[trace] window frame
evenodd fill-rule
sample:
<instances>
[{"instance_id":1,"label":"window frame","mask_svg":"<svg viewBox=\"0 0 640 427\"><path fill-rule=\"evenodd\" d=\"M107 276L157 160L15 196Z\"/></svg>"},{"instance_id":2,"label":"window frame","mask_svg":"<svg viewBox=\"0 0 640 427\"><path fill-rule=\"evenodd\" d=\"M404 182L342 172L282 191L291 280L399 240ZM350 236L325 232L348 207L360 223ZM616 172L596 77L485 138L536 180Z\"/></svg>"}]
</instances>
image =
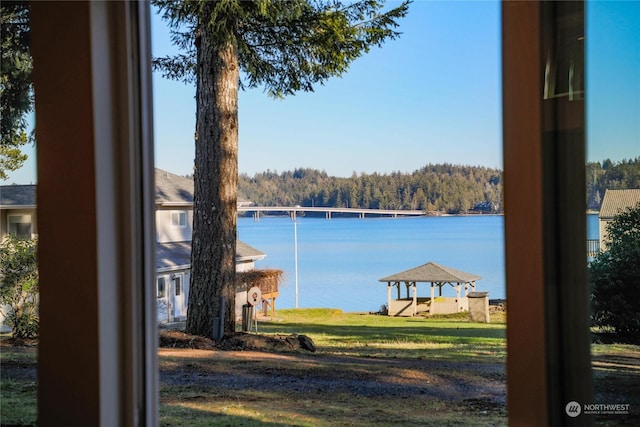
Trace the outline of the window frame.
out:
<instances>
[{"instance_id":1,"label":"window frame","mask_svg":"<svg viewBox=\"0 0 640 427\"><path fill-rule=\"evenodd\" d=\"M178 297L183 295L184 289L184 276L181 274L174 274L173 280L174 282L174 297Z\"/></svg>"},{"instance_id":2,"label":"window frame","mask_svg":"<svg viewBox=\"0 0 640 427\"><path fill-rule=\"evenodd\" d=\"M183 211L172 211L171 214L171 224L173 227L180 228L186 228L188 224L188 214L186 210L181 210ZM174 222L174 219L178 219L176 220Z\"/></svg>"},{"instance_id":3,"label":"window frame","mask_svg":"<svg viewBox=\"0 0 640 427\"><path fill-rule=\"evenodd\" d=\"M78 426L87 425L158 426L157 316L156 312L153 138L150 30L149 2L79 2L31 2L31 50L34 62L33 79L35 97L38 183L37 208L47 214L38 216L40 292L40 328L38 359L48 361L38 366L38 419L40 424ZM58 225L63 221L79 224L82 232L72 233ZM74 310L67 312L58 309L74 300Z\"/></svg>"},{"instance_id":4,"label":"window frame","mask_svg":"<svg viewBox=\"0 0 640 427\"><path fill-rule=\"evenodd\" d=\"M145 2L79 2L32 2L32 46L37 117L38 163L38 208L48 213L38 218L41 294L39 360L48 360L38 368L38 420L43 425L158 425L157 322L155 311L154 250L152 108L149 4ZM542 40L559 11L550 3L502 1L504 167L505 171L505 239L508 299L508 383L510 423L526 425L566 424L563 411L555 411L572 391L587 399L590 394L590 371L588 342L585 349L584 281L584 245L568 234L582 227L585 217L580 205L564 211L553 202L571 189L584 200L584 158L552 150L558 140L544 141L545 126L566 112L560 104L542 105ZM571 277L577 309L548 305L554 291L553 280L562 277ZM71 233L57 225L70 214L67 206L74 206L71 219L83 226L83 233ZM58 310L70 300L78 301L71 315ZM554 395L553 387L561 385L563 395ZM64 192L73 185L73 201ZM575 264L578 251L583 259L582 265ZM585 141L576 140L579 149ZM564 231L562 226L576 222Z\"/></svg>"},{"instance_id":5,"label":"window frame","mask_svg":"<svg viewBox=\"0 0 640 427\"><path fill-rule=\"evenodd\" d=\"M166 297L166 290L167 290L165 277L163 276L159 276L156 280L157 299L165 299Z\"/></svg>"},{"instance_id":6,"label":"window frame","mask_svg":"<svg viewBox=\"0 0 640 427\"><path fill-rule=\"evenodd\" d=\"M31 214L18 214L8 213L7 216L7 231L9 234L13 234L18 237L27 238L31 238L33 234L33 222ZM22 235L16 231L12 231L12 224L29 224L29 231L26 235ZM28 222L20 221L12 221L11 218L23 218L28 217Z\"/></svg>"}]
</instances>

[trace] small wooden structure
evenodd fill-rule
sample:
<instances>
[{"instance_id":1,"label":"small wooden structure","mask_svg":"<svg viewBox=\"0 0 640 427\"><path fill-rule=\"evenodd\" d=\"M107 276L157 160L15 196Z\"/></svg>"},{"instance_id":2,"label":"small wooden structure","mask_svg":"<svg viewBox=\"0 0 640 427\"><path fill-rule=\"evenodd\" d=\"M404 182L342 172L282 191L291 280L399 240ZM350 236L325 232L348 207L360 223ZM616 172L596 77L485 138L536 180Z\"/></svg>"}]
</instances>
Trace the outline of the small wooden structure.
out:
<instances>
[{"instance_id":1,"label":"small wooden structure","mask_svg":"<svg viewBox=\"0 0 640 427\"><path fill-rule=\"evenodd\" d=\"M467 297L470 289L475 292L476 282L482 277L431 262L378 280L381 282L388 282L388 316L413 316L424 311L430 314L450 314L468 310L468 301ZM431 284L430 298L417 296L417 282L426 282ZM442 296L442 287L448 284L456 289L456 298ZM406 298L401 297L401 283L406 286ZM397 299L392 298L392 287L397 288ZM438 295L436 298L435 291L438 286Z\"/></svg>"},{"instance_id":2,"label":"small wooden structure","mask_svg":"<svg viewBox=\"0 0 640 427\"><path fill-rule=\"evenodd\" d=\"M264 314L267 315L270 308L272 318L275 318L275 301L279 294L278 286L282 278L283 271L274 269L266 269L260 270L257 269L248 271L236 273L236 295L244 295L243 305L246 300L246 292L251 288L255 286L260 289L262 297L262 305Z\"/></svg>"}]
</instances>

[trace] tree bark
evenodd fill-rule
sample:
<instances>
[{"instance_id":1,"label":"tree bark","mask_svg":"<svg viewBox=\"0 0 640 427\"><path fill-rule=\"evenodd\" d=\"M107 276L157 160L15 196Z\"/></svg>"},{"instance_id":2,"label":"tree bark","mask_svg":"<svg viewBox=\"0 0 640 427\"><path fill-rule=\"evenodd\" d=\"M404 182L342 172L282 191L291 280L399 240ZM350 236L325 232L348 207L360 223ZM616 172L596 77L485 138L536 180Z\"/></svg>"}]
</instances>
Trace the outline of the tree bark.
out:
<instances>
[{"instance_id":1,"label":"tree bark","mask_svg":"<svg viewBox=\"0 0 640 427\"><path fill-rule=\"evenodd\" d=\"M186 332L211 337L214 317L223 319L225 333L235 332L235 267L237 208L238 146L238 90L239 72L236 46L230 41L221 41L213 36L211 28L201 24L196 42L198 59L196 98L197 102L195 146L194 197L194 210L190 286ZM220 300L225 297L225 313L221 313Z\"/></svg>"}]
</instances>

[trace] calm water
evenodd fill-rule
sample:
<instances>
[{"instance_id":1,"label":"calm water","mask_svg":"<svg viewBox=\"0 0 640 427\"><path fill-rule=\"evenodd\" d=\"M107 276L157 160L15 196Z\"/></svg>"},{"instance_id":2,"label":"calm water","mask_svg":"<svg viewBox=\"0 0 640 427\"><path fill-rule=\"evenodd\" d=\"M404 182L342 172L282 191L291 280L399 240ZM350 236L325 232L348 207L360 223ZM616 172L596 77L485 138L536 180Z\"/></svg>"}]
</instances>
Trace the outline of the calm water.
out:
<instances>
[{"instance_id":1,"label":"calm water","mask_svg":"<svg viewBox=\"0 0 640 427\"><path fill-rule=\"evenodd\" d=\"M387 298L386 283L378 282L380 278L424 264L430 261L481 276L481 280L477 282L477 291L488 291L490 298L505 298L503 216L474 216L460 217L443 217L342 219L298 218L297 226L298 244L298 282L299 308L314 307L339 308L345 311L377 311ZM295 304L294 225L290 218L262 218L257 223L251 218L239 218L238 229L240 239L267 254L266 258L256 264L256 268L276 268L285 271L285 279L280 288L280 296L276 303L276 308L294 308ZM418 296L429 296L429 284L418 284ZM443 290L444 296L455 296L455 290L447 285Z\"/></svg>"}]
</instances>

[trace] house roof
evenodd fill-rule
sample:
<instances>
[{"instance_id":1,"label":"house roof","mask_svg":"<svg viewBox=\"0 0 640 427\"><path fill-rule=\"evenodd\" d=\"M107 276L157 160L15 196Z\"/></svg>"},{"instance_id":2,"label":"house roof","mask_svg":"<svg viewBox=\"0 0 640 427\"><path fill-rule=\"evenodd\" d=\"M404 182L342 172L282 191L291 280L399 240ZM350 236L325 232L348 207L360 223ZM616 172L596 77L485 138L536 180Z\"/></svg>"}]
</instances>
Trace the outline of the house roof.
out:
<instances>
[{"instance_id":1,"label":"house roof","mask_svg":"<svg viewBox=\"0 0 640 427\"><path fill-rule=\"evenodd\" d=\"M262 259L267 255L255 248L237 239L236 244L236 261L255 260L260 260Z\"/></svg>"},{"instance_id":2,"label":"house roof","mask_svg":"<svg viewBox=\"0 0 640 427\"><path fill-rule=\"evenodd\" d=\"M155 168L156 205L169 206L192 206L194 201L194 184L193 179L177 175L161 169ZM251 205L250 201L239 195L238 196L237 205Z\"/></svg>"},{"instance_id":3,"label":"house roof","mask_svg":"<svg viewBox=\"0 0 640 427\"><path fill-rule=\"evenodd\" d=\"M457 283L462 283L473 282L482 278L479 276L475 275L431 262L429 263L379 279L382 282L414 282Z\"/></svg>"},{"instance_id":4,"label":"house roof","mask_svg":"<svg viewBox=\"0 0 640 427\"><path fill-rule=\"evenodd\" d=\"M35 207L36 203L36 185L7 185L5 186L0 186L0 206L4 208Z\"/></svg>"},{"instance_id":5,"label":"house roof","mask_svg":"<svg viewBox=\"0 0 640 427\"><path fill-rule=\"evenodd\" d=\"M167 243L156 243L156 270L165 269L189 268L191 259L191 242L171 242Z\"/></svg>"},{"instance_id":6,"label":"house roof","mask_svg":"<svg viewBox=\"0 0 640 427\"><path fill-rule=\"evenodd\" d=\"M178 242L156 243L156 269L168 269L189 268L191 261L191 241L185 242ZM264 253L241 241L236 240L236 261L261 260L266 256Z\"/></svg>"},{"instance_id":7,"label":"house roof","mask_svg":"<svg viewBox=\"0 0 640 427\"><path fill-rule=\"evenodd\" d=\"M193 205L194 184L192 179L181 176L156 168L155 171L155 200L157 205L168 204L180 204Z\"/></svg>"},{"instance_id":8,"label":"house roof","mask_svg":"<svg viewBox=\"0 0 640 427\"><path fill-rule=\"evenodd\" d=\"M620 211L630 207L635 207L640 201L640 189L612 190L606 189L599 215L600 219L611 219L620 213Z\"/></svg>"},{"instance_id":9,"label":"house roof","mask_svg":"<svg viewBox=\"0 0 640 427\"><path fill-rule=\"evenodd\" d=\"M192 179L174 174L164 170L155 168L155 199L156 205L173 206L180 206L191 207L193 204L194 184ZM0 206L5 208L10 207L36 207L36 185L7 185L5 186L0 186ZM247 205L252 203L238 195L238 205Z\"/></svg>"}]
</instances>

